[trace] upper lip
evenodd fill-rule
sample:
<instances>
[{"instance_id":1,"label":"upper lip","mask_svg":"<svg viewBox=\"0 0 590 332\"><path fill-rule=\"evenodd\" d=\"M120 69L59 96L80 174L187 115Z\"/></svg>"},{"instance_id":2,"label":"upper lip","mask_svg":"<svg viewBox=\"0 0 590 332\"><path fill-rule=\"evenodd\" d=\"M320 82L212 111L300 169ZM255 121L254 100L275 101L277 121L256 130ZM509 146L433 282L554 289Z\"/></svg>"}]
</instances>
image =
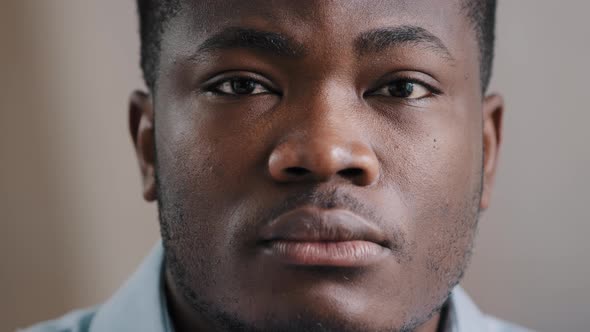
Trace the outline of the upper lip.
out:
<instances>
[{"instance_id":1,"label":"upper lip","mask_svg":"<svg viewBox=\"0 0 590 332\"><path fill-rule=\"evenodd\" d=\"M304 207L292 210L283 214L266 225L261 230L259 234L259 238L261 242L266 243L273 241L323 242L364 241L374 242L384 247L389 247L387 240L383 232L376 226L365 219L350 211L342 209L331 209L329 210L312 207Z\"/></svg>"}]
</instances>

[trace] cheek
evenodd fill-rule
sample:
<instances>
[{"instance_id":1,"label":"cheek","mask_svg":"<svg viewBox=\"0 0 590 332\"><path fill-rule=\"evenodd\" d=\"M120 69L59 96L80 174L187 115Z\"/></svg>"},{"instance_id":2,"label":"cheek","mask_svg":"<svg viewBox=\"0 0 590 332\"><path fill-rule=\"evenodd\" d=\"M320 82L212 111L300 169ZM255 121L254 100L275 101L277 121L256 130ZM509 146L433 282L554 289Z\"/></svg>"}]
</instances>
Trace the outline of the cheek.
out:
<instances>
[{"instance_id":1,"label":"cheek","mask_svg":"<svg viewBox=\"0 0 590 332\"><path fill-rule=\"evenodd\" d=\"M409 246L413 260L411 269L416 293L423 293L421 298L430 299L440 299L446 295L446 284L450 286L458 280L465 266L473 240L477 218L481 185L481 161L482 155L477 118L455 116L451 119L447 119L442 116L432 116L425 121L417 122L403 137L398 136L396 142L389 145L397 147L396 151L385 165L388 173L387 178L398 186L408 212L406 226Z\"/></svg>"},{"instance_id":2,"label":"cheek","mask_svg":"<svg viewBox=\"0 0 590 332\"><path fill-rule=\"evenodd\" d=\"M243 124L222 112L213 112L201 106L193 105L194 102L187 98L182 101L171 102L170 112L157 117L156 126L156 138L158 149L158 155L161 177L166 177L170 189L182 193L177 197L192 200L198 195L207 207L213 204L223 204L224 198L229 199L245 178L243 173L246 171L252 173L252 168L257 167L260 161L255 159L260 153L256 149L260 150L256 140L257 136L255 132L245 130Z\"/></svg>"},{"instance_id":3,"label":"cheek","mask_svg":"<svg viewBox=\"0 0 590 332\"><path fill-rule=\"evenodd\" d=\"M259 135L247 130L238 130L238 122L226 118L224 122L222 117L214 113L200 112L187 103L182 105L173 103L168 108L169 112L157 114L156 125L156 138L159 186L158 193L161 213L167 214L162 221L168 229L167 237L186 252L199 252L206 253L205 257L221 257L228 254L220 250L230 241L236 219L234 215L239 213L240 204L249 191L254 190L255 180L263 169L264 164L262 158L264 147L260 142Z\"/></svg>"},{"instance_id":4,"label":"cheek","mask_svg":"<svg viewBox=\"0 0 590 332\"><path fill-rule=\"evenodd\" d=\"M158 200L162 235L169 261L173 261L169 266L176 282L185 294L188 291L201 295L214 288L217 281L222 283L227 274L221 262L228 260L227 253L223 249L230 238L229 230L225 221L232 212L227 201L231 192L230 181L225 175L232 172L220 157L219 151L214 143L200 135L185 134L181 131L168 130L161 120L159 128L161 134L157 136L158 145L164 148L158 149ZM198 288L194 283L199 280ZM211 278L212 274L217 278Z\"/></svg>"},{"instance_id":5,"label":"cheek","mask_svg":"<svg viewBox=\"0 0 590 332\"><path fill-rule=\"evenodd\" d=\"M156 113L156 144L158 187L158 198L160 209L162 228L166 228L167 232L165 236L171 243L184 248L197 245L203 250L207 250L207 239L216 240L220 238L222 229L218 227L219 212L224 210L219 196L223 194L225 188L223 182L226 172L224 161L219 157L223 155L222 147L216 145L216 138L211 136L204 125L206 121L196 112L186 105L182 105L173 103L165 109L159 109Z\"/></svg>"}]
</instances>

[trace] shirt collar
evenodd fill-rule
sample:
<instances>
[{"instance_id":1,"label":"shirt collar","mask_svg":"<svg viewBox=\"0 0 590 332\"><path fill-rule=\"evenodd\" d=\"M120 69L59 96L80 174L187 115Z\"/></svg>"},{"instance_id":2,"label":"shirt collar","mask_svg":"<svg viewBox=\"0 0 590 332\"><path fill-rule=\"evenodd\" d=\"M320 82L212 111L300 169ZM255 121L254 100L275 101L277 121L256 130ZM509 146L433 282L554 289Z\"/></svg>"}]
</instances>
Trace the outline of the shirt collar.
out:
<instances>
[{"instance_id":1,"label":"shirt collar","mask_svg":"<svg viewBox=\"0 0 590 332\"><path fill-rule=\"evenodd\" d=\"M99 308L90 327L89 332L126 331L161 332L174 332L168 314L164 291L163 265L164 253L161 241L158 242L138 269L112 297ZM450 328L447 332L454 332L487 331L485 317L461 287L457 286L451 294L448 311Z\"/></svg>"},{"instance_id":2,"label":"shirt collar","mask_svg":"<svg viewBox=\"0 0 590 332\"><path fill-rule=\"evenodd\" d=\"M173 332L170 327L164 292L163 264L164 254L161 241L158 242L138 269L113 296L99 308L90 327L89 332L126 331L159 332Z\"/></svg>"},{"instance_id":3,"label":"shirt collar","mask_svg":"<svg viewBox=\"0 0 590 332\"><path fill-rule=\"evenodd\" d=\"M463 332L476 331L487 332L487 327L486 318L467 294L460 286L456 286L451 295L450 305L448 313L449 316L450 328L448 332Z\"/></svg>"}]
</instances>

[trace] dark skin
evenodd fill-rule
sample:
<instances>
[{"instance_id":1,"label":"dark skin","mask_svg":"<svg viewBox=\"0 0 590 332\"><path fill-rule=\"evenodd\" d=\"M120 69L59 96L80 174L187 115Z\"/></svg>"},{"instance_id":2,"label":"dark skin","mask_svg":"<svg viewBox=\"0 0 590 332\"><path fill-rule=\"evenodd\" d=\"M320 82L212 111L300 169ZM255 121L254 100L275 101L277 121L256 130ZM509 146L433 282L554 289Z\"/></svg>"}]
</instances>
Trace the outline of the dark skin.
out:
<instances>
[{"instance_id":1,"label":"dark skin","mask_svg":"<svg viewBox=\"0 0 590 332\"><path fill-rule=\"evenodd\" d=\"M269 330L290 331L436 331L440 318L438 311L467 266L480 211L488 207L495 174L504 101L496 95L483 96L479 72L479 49L473 28L457 1L276 1L223 1L186 1L180 13L171 20L163 35L159 76L153 95L135 91L131 97L130 126L143 178L143 193L146 201L158 200L166 256L165 271L169 310L177 331ZM276 262L263 254L257 234L279 214L301 206L309 206L324 210L343 209L362 216L385 236L383 260L364 266L295 266Z\"/></svg>"}]
</instances>

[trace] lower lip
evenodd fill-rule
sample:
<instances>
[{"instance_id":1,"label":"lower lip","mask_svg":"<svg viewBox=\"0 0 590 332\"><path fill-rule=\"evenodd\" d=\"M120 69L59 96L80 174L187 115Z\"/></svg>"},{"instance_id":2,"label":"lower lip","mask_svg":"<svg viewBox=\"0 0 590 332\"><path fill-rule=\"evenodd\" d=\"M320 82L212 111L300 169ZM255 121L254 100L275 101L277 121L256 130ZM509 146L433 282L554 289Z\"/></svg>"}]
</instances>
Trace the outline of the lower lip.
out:
<instances>
[{"instance_id":1,"label":"lower lip","mask_svg":"<svg viewBox=\"0 0 590 332\"><path fill-rule=\"evenodd\" d=\"M279 240L270 242L267 248L266 253L283 263L291 265L306 266L356 267L360 267L375 264L386 255L387 249L384 247L375 243L366 241L340 241L310 242L288 241Z\"/></svg>"}]
</instances>

